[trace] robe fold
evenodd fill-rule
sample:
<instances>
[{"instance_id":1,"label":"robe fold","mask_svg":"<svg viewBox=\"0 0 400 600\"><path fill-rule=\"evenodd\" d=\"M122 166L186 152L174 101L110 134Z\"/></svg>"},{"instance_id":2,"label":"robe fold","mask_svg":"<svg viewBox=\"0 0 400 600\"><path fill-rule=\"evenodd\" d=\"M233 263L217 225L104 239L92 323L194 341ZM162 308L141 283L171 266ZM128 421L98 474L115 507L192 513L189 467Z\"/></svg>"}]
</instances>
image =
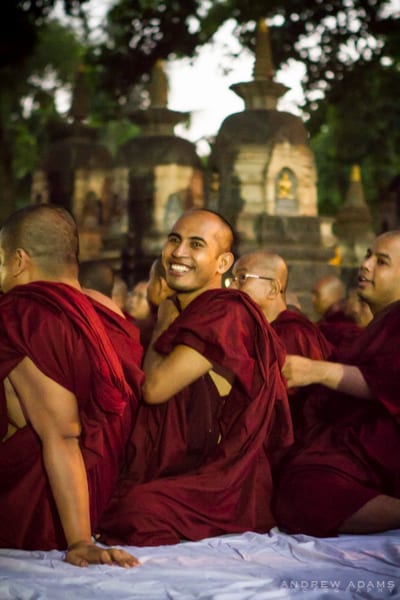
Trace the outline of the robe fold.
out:
<instances>
[{"instance_id":1,"label":"robe fold","mask_svg":"<svg viewBox=\"0 0 400 600\"><path fill-rule=\"evenodd\" d=\"M204 537L248 530L267 531L275 522L270 505L272 489L271 462L292 443L292 430L285 383L280 371L284 357L284 349L262 313L246 294L236 290L212 290L203 293L191 302L156 342L155 349L162 354L168 354L178 345L186 345L197 351L225 372L233 373L234 379L229 395L220 396L208 373L162 405L141 407L132 440L135 450L135 456L128 475L123 479L101 521L102 540L108 543L124 543L136 545L172 544L182 539L198 540Z\"/></svg>"},{"instance_id":2,"label":"robe fold","mask_svg":"<svg viewBox=\"0 0 400 600\"><path fill-rule=\"evenodd\" d=\"M80 443L88 478L91 522L94 529L116 483L135 415L143 375L137 364L141 357L138 331L115 313L68 285L48 282L37 282L16 287L0 298L0 381L4 380L23 358L28 357L47 376L76 395L82 429ZM0 546L30 550L39 549L65 548L66 542L43 463L41 441L29 423L6 439L8 419L4 387L0 385L0 476Z\"/></svg>"},{"instance_id":3,"label":"robe fold","mask_svg":"<svg viewBox=\"0 0 400 600\"><path fill-rule=\"evenodd\" d=\"M359 325L357 325L353 318L345 313L343 309L335 310L329 309L322 318L317 323L317 325L328 341L335 347L351 346L355 338L361 333L362 329Z\"/></svg>"},{"instance_id":4,"label":"robe fold","mask_svg":"<svg viewBox=\"0 0 400 600\"><path fill-rule=\"evenodd\" d=\"M316 324L311 321L307 316L302 313L288 309L281 312L275 320L271 323L272 327L279 337L285 347L287 354L294 354L304 356L316 360L325 360L329 357L333 350L332 346L325 337Z\"/></svg>"},{"instance_id":5,"label":"robe fold","mask_svg":"<svg viewBox=\"0 0 400 600\"><path fill-rule=\"evenodd\" d=\"M333 351L333 347L331 343L327 341L325 337L316 324L311 321L306 315L297 311L287 310L283 310L271 324L272 327L285 347L287 354L298 355L317 360L328 360ZM292 388L288 390L289 401L295 437L302 428L304 416L304 403L309 393L309 387L305 388Z\"/></svg>"},{"instance_id":6,"label":"robe fold","mask_svg":"<svg viewBox=\"0 0 400 600\"><path fill-rule=\"evenodd\" d=\"M384 494L400 498L400 352L400 301L385 308L356 338L352 346L336 350L336 362L357 366L363 375L372 393L373 399L361 399L318 385L305 403L305 423L303 440L292 447L279 468L279 483L275 501L275 508L279 526L295 533L300 532L318 536L336 535L340 525L367 502L378 495Z\"/></svg>"}]
</instances>

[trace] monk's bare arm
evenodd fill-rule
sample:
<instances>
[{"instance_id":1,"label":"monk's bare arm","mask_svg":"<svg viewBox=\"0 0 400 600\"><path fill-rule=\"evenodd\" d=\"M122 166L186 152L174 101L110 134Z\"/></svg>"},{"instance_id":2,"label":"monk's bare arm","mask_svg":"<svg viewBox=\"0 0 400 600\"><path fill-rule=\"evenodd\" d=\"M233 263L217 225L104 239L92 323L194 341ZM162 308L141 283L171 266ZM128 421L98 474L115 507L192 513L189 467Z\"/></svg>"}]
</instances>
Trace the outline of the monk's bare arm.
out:
<instances>
[{"instance_id":1,"label":"monk's bare arm","mask_svg":"<svg viewBox=\"0 0 400 600\"><path fill-rule=\"evenodd\" d=\"M369 387L359 368L354 366L325 361L318 361L299 356L289 355L286 358L282 371L287 381L289 387L300 387L312 384L318 383L330 388L362 398L371 399L372 395Z\"/></svg>"},{"instance_id":2,"label":"monk's bare arm","mask_svg":"<svg viewBox=\"0 0 400 600\"><path fill-rule=\"evenodd\" d=\"M160 306L157 323L151 343L145 357L143 367L146 377L142 390L144 399L148 404L156 404L166 402L175 394L212 369L212 363L192 348L182 345L176 347L169 355L165 356L156 352L153 347L155 340L165 331L178 315L177 309L170 300L166 300Z\"/></svg>"},{"instance_id":3,"label":"monk's bare arm","mask_svg":"<svg viewBox=\"0 0 400 600\"><path fill-rule=\"evenodd\" d=\"M9 379L16 392L27 420L38 434L42 444L43 460L68 545L72 549L67 554L67 561L78 566L85 566L90 563L102 563L111 564L115 561L124 566L132 566L138 562L133 557L123 552L116 559L111 556L109 549L105 550L91 543L91 534L88 487L85 467L79 443L81 429L77 402L74 394L46 376L29 358L25 357L9 375Z\"/></svg>"},{"instance_id":4,"label":"monk's bare arm","mask_svg":"<svg viewBox=\"0 0 400 600\"><path fill-rule=\"evenodd\" d=\"M190 384L209 371L212 367L212 363L199 353L188 346L181 345L176 347L170 354L164 357L151 350L153 356L149 357L149 350L146 356L146 362L144 369L146 376L145 382L142 389L144 400L150 404L156 404L165 402L178 392Z\"/></svg>"}]
</instances>

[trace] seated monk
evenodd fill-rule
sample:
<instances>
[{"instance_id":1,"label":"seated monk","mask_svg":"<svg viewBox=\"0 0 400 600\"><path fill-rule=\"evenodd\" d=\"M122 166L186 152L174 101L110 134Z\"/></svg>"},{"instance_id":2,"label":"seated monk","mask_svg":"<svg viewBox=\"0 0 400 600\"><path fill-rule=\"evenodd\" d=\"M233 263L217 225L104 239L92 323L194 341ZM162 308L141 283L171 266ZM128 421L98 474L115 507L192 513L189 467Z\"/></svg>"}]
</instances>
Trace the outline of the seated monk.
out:
<instances>
[{"instance_id":1,"label":"seated monk","mask_svg":"<svg viewBox=\"0 0 400 600\"><path fill-rule=\"evenodd\" d=\"M91 261L84 262L79 265L79 282L82 288L95 290L101 293L110 299L112 296L114 284L114 272L110 265L103 261L99 260L93 260Z\"/></svg>"},{"instance_id":2,"label":"seated monk","mask_svg":"<svg viewBox=\"0 0 400 600\"><path fill-rule=\"evenodd\" d=\"M312 301L315 312L321 316L317 324L327 340L335 347L342 347L345 345L351 345L355 337L360 334L361 330L353 317L346 312L346 289L344 284L340 278L334 275L328 275L318 280L312 291Z\"/></svg>"},{"instance_id":3,"label":"seated monk","mask_svg":"<svg viewBox=\"0 0 400 600\"><path fill-rule=\"evenodd\" d=\"M398 351L400 340L400 231L392 231L378 236L359 268L358 291L361 298L370 305L374 318L355 340L352 346L337 352L338 362L314 361L300 356L288 356L283 370L289 386L320 384L306 402L308 422L304 438L293 446L279 468L279 482L275 502L276 513L279 526L293 533L304 533L319 536L331 536L340 533L372 533L400 527L400 429L399 425L400 405L400 355Z\"/></svg>"},{"instance_id":4,"label":"seated monk","mask_svg":"<svg viewBox=\"0 0 400 600\"><path fill-rule=\"evenodd\" d=\"M309 320L303 313L297 310L288 310L286 303L285 296L288 280L288 266L281 256L263 250L259 250L242 255L235 263L230 287L234 287L247 293L261 308L267 320L278 335L286 350L287 354L295 354L318 360L323 360L329 358L333 348L316 325ZM289 392L290 405L295 434L302 419L303 404L306 390L292 388Z\"/></svg>"},{"instance_id":5,"label":"seated monk","mask_svg":"<svg viewBox=\"0 0 400 600\"><path fill-rule=\"evenodd\" d=\"M143 388L144 399L150 406L141 407L132 438L134 456L128 473L122 480L100 524L101 541L139 545L174 544L182 539L198 540L206 537L249 530L267 532L275 523L270 504L272 491L271 465L293 441L286 389L281 372L283 349L257 305L245 294L237 290L221 289L221 278L230 268L234 259L231 250L233 235L230 225L216 213L203 209L194 209L183 214L174 225L163 248L162 256L168 285L175 293L173 300L167 299L161 304L152 342L143 361L146 378Z\"/></svg>"},{"instance_id":6,"label":"seated monk","mask_svg":"<svg viewBox=\"0 0 400 600\"><path fill-rule=\"evenodd\" d=\"M143 375L135 363L141 359L138 333L122 316L83 294L78 283L78 232L72 216L59 206L35 205L15 212L4 224L0 232L0 284L4 294L0 299L0 404L0 481L0 547L34 550L67 549L66 562L83 567L91 563L117 564L127 567L137 564L137 559L124 551L100 547L92 542L92 534L115 486L133 423Z\"/></svg>"},{"instance_id":7,"label":"seated monk","mask_svg":"<svg viewBox=\"0 0 400 600\"><path fill-rule=\"evenodd\" d=\"M156 321L159 306L164 300L175 293L168 285L166 278L166 274L164 266L163 267L161 256L153 261L150 269L149 278L147 285L147 299L152 313Z\"/></svg>"}]
</instances>

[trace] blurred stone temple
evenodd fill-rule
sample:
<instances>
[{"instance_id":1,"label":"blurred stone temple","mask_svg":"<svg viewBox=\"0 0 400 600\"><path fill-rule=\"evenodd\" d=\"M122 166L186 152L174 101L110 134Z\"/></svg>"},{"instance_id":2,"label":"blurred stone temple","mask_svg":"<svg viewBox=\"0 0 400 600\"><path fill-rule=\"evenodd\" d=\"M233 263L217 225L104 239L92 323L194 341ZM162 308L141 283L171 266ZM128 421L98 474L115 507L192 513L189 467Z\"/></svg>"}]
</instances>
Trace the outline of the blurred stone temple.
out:
<instances>
[{"instance_id":1,"label":"blurred stone temple","mask_svg":"<svg viewBox=\"0 0 400 600\"><path fill-rule=\"evenodd\" d=\"M230 115L223 122L217 136L211 158L211 170L209 190L210 203L236 226L240 238L239 251L243 252L262 247L267 247L279 253L289 262L291 287L304 300L309 293L314 279L334 269L327 263L333 252L323 246L317 206L317 177L314 157L310 147L308 134L300 117L277 109L278 99L290 89L275 80L269 31L265 21L261 19L256 30L255 59L252 81L238 83L231 86L232 90L244 100L245 106L242 112Z\"/></svg>"},{"instance_id":2,"label":"blurred stone temple","mask_svg":"<svg viewBox=\"0 0 400 600\"><path fill-rule=\"evenodd\" d=\"M32 201L36 203L51 202L71 210L77 220L80 234L80 255L82 261L108 257L106 245L109 236L116 235L118 241L110 256L117 261L121 252L120 238L127 226L127 217L126 206L120 206L120 199L123 195L123 187L114 168L112 155L106 147L98 141L98 132L86 124L89 104L89 94L86 86L84 69L82 66L77 75L68 121L54 131L52 142L47 153L43 158L40 169L33 175L32 192Z\"/></svg>"},{"instance_id":3,"label":"blurred stone temple","mask_svg":"<svg viewBox=\"0 0 400 600\"><path fill-rule=\"evenodd\" d=\"M125 170L127 178L129 233L124 254L122 270L127 280L135 280L146 278L152 261L159 255L163 242L172 225L183 211L192 207L204 206L203 173L200 160L193 143L174 135L174 126L188 118L188 114L170 110L167 106L168 98L168 83L162 60L158 61L152 70L149 88L150 105L147 109L139 110L135 109L128 112L130 119L141 127L139 136L130 140L119 150L116 161L118 167Z\"/></svg>"},{"instance_id":4,"label":"blurred stone temple","mask_svg":"<svg viewBox=\"0 0 400 600\"><path fill-rule=\"evenodd\" d=\"M252 80L235 84L230 87L244 102L244 109L225 118L217 135L205 170L193 143L174 134L175 126L188 119L189 114L168 109L168 83L162 60L157 62L149 75L148 107L140 109L128 102L127 117L140 128L140 133L118 148L115 157L98 141L97 133L86 124L89 102L83 67L78 73L68 122L56 132L50 149L33 179L32 202L56 202L72 210L79 224L83 260L101 259L110 263L129 285L147 277L151 263L158 256L170 227L183 211L189 208L206 206L222 213L238 231L239 253L262 247L277 251L288 261L290 272L290 289L297 293L307 312L313 282L327 273L338 271L338 267L329 263L335 252L323 241L317 205L317 173L307 131L300 117L277 109L278 101L289 89L276 81L269 32L265 20L260 20L255 31L255 56ZM337 235L343 238L345 234L339 217ZM350 212L354 213L354 200L350 201Z\"/></svg>"}]
</instances>

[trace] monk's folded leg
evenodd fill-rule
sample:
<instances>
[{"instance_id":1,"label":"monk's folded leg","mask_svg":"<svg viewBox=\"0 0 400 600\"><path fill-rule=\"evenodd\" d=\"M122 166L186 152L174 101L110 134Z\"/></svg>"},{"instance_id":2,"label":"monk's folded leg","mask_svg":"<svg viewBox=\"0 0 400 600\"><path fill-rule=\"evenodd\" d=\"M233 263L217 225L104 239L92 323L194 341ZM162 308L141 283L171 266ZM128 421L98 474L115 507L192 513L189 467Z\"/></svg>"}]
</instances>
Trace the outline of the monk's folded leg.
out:
<instances>
[{"instance_id":1,"label":"monk's folded leg","mask_svg":"<svg viewBox=\"0 0 400 600\"><path fill-rule=\"evenodd\" d=\"M337 535L340 531L341 524L368 502L380 494L379 490L374 489L341 472L319 465L292 469L288 468L282 476L278 484L275 497L275 515L280 528L294 534L301 533L321 537L328 537Z\"/></svg>"},{"instance_id":2,"label":"monk's folded leg","mask_svg":"<svg viewBox=\"0 0 400 600\"><path fill-rule=\"evenodd\" d=\"M163 495L162 490L163 480L134 486L122 496L112 502L101 520L99 529L101 542L109 545L120 544L139 546L146 546L167 545L179 543L183 537L179 532L179 514L173 509L171 499Z\"/></svg>"}]
</instances>

